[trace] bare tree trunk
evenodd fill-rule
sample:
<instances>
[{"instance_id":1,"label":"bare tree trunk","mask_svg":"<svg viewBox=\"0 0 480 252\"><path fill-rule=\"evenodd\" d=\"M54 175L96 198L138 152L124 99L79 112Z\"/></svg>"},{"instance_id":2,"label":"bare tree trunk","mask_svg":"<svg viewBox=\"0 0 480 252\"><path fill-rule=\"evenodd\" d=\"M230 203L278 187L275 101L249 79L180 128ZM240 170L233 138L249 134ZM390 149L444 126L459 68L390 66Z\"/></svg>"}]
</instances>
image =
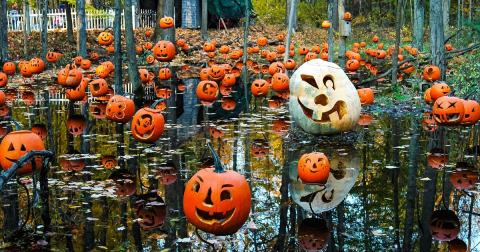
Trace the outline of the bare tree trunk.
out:
<instances>
[{"instance_id":1,"label":"bare tree trunk","mask_svg":"<svg viewBox=\"0 0 480 252\"><path fill-rule=\"evenodd\" d=\"M430 60L431 64L435 65L439 67L441 71L441 80L445 80L445 72L446 66L445 61L444 38L443 15L441 5L442 7L442 0L432 0L430 3L430 51L432 56Z\"/></svg>"},{"instance_id":2,"label":"bare tree trunk","mask_svg":"<svg viewBox=\"0 0 480 252\"><path fill-rule=\"evenodd\" d=\"M134 101L137 108L143 105L144 93L145 93L141 83L138 68L136 56L135 42L134 37L133 25L132 10L132 5L131 0L125 0L124 3L125 32L126 47L127 53L127 57L128 69L130 81L133 86L133 92L135 96L135 100Z\"/></svg>"},{"instance_id":3,"label":"bare tree trunk","mask_svg":"<svg viewBox=\"0 0 480 252\"><path fill-rule=\"evenodd\" d=\"M164 5L165 5L164 1L157 1L157 7L156 14L157 12L156 19L156 24L154 34L156 41L164 40L162 37L162 29L159 24L160 23L160 19L163 17L163 13Z\"/></svg>"},{"instance_id":4,"label":"bare tree trunk","mask_svg":"<svg viewBox=\"0 0 480 252\"><path fill-rule=\"evenodd\" d=\"M175 10L174 9L174 1L172 0L164 0L163 11L163 16L168 16L173 17L174 15ZM163 29L162 30L162 36L164 39L169 41L173 43L174 44L176 43L175 38L175 27L171 27L173 28Z\"/></svg>"},{"instance_id":5,"label":"bare tree trunk","mask_svg":"<svg viewBox=\"0 0 480 252\"><path fill-rule=\"evenodd\" d=\"M287 0L286 7L287 12L286 15L284 23L285 23L285 26L287 26L289 25L290 15L291 3L292 5L293 0ZM297 12L296 10L293 14L293 19L292 26L293 30L296 30L298 27L297 16ZM297 10L297 8L294 9Z\"/></svg>"},{"instance_id":6,"label":"bare tree trunk","mask_svg":"<svg viewBox=\"0 0 480 252\"><path fill-rule=\"evenodd\" d=\"M328 55L328 61L330 62L334 62L334 38L333 25L331 25L331 26L328 30L328 44L329 48ZM333 17L334 11L334 0L329 0L327 1L328 7L328 20L332 20L333 22L334 15Z\"/></svg>"},{"instance_id":7,"label":"bare tree trunk","mask_svg":"<svg viewBox=\"0 0 480 252\"><path fill-rule=\"evenodd\" d=\"M66 13L67 31L68 42L71 43L75 42L74 41L73 28L73 24L71 10L71 6L68 2L66 5L66 10L65 8Z\"/></svg>"},{"instance_id":8,"label":"bare tree trunk","mask_svg":"<svg viewBox=\"0 0 480 252\"><path fill-rule=\"evenodd\" d=\"M200 39L203 40L208 40L208 0L201 0L202 5L201 20L201 34Z\"/></svg>"},{"instance_id":9,"label":"bare tree trunk","mask_svg":"<svg viewBox=\"0 0 480 252\"><path fill-rule=\"evenodd\" d=\"M0 29L0 64L2 65L6 62L8 61L7 47L8 41L8 31L7 26L8 28L7 13L7 4L6 0L0 0L0 27L2 27L2 29Z\"/></svg>"},{"instance_id":10,"label":"bare tree trunk","mask_svg":"<svg viewBox=\"0 0 480 252\"><path fill-rule=\"evenodd\" d=\"M24 58L29 58L28 56L27 37L27 25L30 25L29 24L29 6L27 1L25 0L23 0L23 9L24 13L23 18L24 19L23 26L23 32L24 54ZM28 20L28 24L27 23Z\"/></svg>"},{"instance_id":11,"label":"bare tree trunk","mask_svg":"<svg viewBox=\"0 0 480 252\"><path fill-rule=\"evenodd\" d=\"M77 16L76 20L77 22L77 54L78 56L82 56L84 59L86 56L86 28L85 7L85 0L76 0L76 4L77 4L76 8Z\"/></svg>"},{"instance_id":12,"label":"bare tree trunk","mask_svg":"<svg viewBox=\"0 0 480 252\"><path fill-rule=\"evenodd\" d=\"M339 66L343 69L345 69L346 57L345 55L346 51L346 37L341 37L343 36L339 35L339 47L338 58ZM345 0L338 0L338 17L339 26L342 25L342 20L345 10ZM333 48L329 48L329 50L333 50Z\"/></svg>"},{"instance_id":13,"label":"bare tree trunk","mask_svg":"<svg viewBox=\"0 0 480 252\"><path fill-rule=\"evenodd\" d=\"M416 48L420 51L423 51L424 35L424 16L425 0L414 0L414 22L413 29L412 42L412 46Z\"/></svg>"},{"instance_id":14,"label":"bare tree trunk","mask_svg":"<svg viewBox=\"0 0 480 252\"><path fill-rule=\"evenodd\" d=\"M449 15L451 0L444 0L442 1L443 15L443 21L444 29L447 30L448 30L450 26L449 25Z\"/></svg>"},{"instance_id":15,"label":"bare tree trunk","mask_svg":"<svg viewBox=\"0 0 480 252\"><path fill-rule=\"evenodd\" d=\"M392 56L392 70L393 68L391 79L392 86L396 91L397 87L397 68L399 47L401 44L401 28L403 25L402 14L404 10L403 7L404 7L403 0L397 0L396 17L396 33L395 48L394 52Z\"/></svg>"},{"instance_id":16,"label":"bare tree trunk","mask_svg":"<svg viewBox=\"0 0 480 252\"><path fill-rule=\"evenodd\" d=\"M47 49L47 25L48 19L47 15L48 11L48 0L43 0L43 8L42 31L42 57L41 57L44 62L48 62L46 61ZM45 64L45 66L48 66L48 64Z\"/></svg>"}]
</instances>

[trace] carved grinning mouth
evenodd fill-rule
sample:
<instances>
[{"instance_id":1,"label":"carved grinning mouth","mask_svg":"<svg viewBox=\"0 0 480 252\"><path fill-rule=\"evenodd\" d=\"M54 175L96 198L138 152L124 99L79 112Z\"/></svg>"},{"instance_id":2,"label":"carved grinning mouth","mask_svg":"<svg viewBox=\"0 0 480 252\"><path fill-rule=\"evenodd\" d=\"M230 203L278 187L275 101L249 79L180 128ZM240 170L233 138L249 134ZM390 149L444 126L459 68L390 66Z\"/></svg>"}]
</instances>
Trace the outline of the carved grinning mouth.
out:
<instances>
[{"instance_id":1,"label":"carved grinning mouth","mask_svg":"<svg viewBox=\"0 0 480 252\"><path fill-rule=\"evenodd\" d=\"M211 215L206 211L201 210L196 207L196 215L201 221L210 225L214 224L215 223L219 223L222 225L232 219L236 209L236 207L235 207L231 210L223 212L215 212Z\"/></svg>"},{"instance_id":2,"label":"carved grinning mouth","mask_svg":"<svg viewBox=\"0 0 480 252\"><path fill-rule=\"evenodd\" d=\"M168 54L166 53L164 54L156 54L157 58L167 58L168 56Z\"/></svg>"},{"instance_id":3,"label":"carved grinning mouth","mask_svg":"<svg viewBox=\"0 0 480 252\"><path fill-rule=\"evenodd\" d=\"M100 84L96 83L92 85L93 89L93 91L98 92L100 89Z\"/></svg>"},{"instance_id":4,"label":"carved grinning mouth","mask_svg":"<svg viewBox=\"0 0 480 252\"><path fill-rule=\"evenodd\" d=\"M329 110L322 113L322 115L321 119L317 119L313 118L313 110L308 108L302 103L298 97L297 96L297 100L301 107L304 113L309 119L318 123L326 123L331 122L330 115L334 113L335 112L337 112L339 120L341 120L346 113L347 115L347 107L345 102L343 101L337 101L333 107ZM316 96L318 97L322 96L320 95L321 96Z\"/></svg>"},{"instance_id":5,"label":"carved grinning mouth","mask_svg":"<svg viewBox=\"0 0 480 252\"><path fill-rule=\"evenodd\" d=\"M7 160L13 163L14 163L19 159L10 159L12 158L5 157Z\"/></svg>"}]
</instances>

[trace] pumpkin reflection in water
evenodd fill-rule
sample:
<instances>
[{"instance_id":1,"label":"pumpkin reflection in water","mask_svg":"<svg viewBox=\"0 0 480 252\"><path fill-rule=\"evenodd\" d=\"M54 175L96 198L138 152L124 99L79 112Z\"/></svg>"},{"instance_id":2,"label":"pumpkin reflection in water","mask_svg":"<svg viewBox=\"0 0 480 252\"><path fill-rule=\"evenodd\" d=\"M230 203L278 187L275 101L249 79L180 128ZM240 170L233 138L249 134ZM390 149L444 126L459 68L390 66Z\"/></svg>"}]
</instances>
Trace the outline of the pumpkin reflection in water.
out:
<instances>
[{"instance_id":1,"label":"pumpkin reflection in water","mask_svg":"<svg viewBox=\"0 0 480 252\"><path fill-rule=\"evenodd\" d=\"M460 231L460 222L458 218L454 212L449 210L436 210L433 214L430 220L429 225L429 229L432 236L435 240L444 241L448 241L452 240L456 238Z\"/></svg>"},{"instance_id":2,"label":"pumpkin reflection in water","mask_svg":"<svg viewBox=\"0 0 480 252\"><path fill-rule=\"evenodd\" d=\"M478 172L476 168L472 165L465 163L459 162L450 174L450 180L453 186L458 189L463 189L468 190L474 188L479 179L478 178L479 173Z\"/></svg>"},{"instance_id":3,"label":"pumpkin reflection in water","mask_svg":"<svg viewBox=\"0 0 480 252\"><path fill-rule=\"evenodd\" d=\"M290 182L289 187L292 198L299 206L308 211L312 211L311 208L316 213L324 212L332 209L342 202L344 198L354 185L359 174L360 160L358 153L353 146L345 145L330 145L326 144L319 148L314 149L318 152L322 152L329 157L330 167L330 172L326 186L314 185L307 185L302 182L298 174L296 162L291 162L289 170ZM293 160L299 160L302 154L312 150L312 146L306 146L305 148L296 150L292 156Z\"/></svg>"},{"instance_id":4,"label":"pumpkin reflection in water","mask_svg":"<svg viewBox=\"0 0 480 252\"><path fill-rule=\"evenodd\" d=\"M0 164L4 171L7 171L13 164L13 163L32 150L45 150L43 142L39 136L32 132L27 130L22 130L16 131L10 133L5 136L0 145ZM32 166L31 162L27 162L22 168L17 171L17 175L21 175L28 174L32 173ZM37 171L41 169L41 159L36 159L35 163Z\"/></svg>"},{"instance_id":5,"label":"pumpkin reflection in water","mask_svg":"<svg viewBox=\"0 0 480 252\"><path fill-rule=\"evenodd\" d=\"M141 227L147 229L151 229L159 227L164 224L166 217L166 206L163 200L156 192L140 195L137 198L134 205L134 213L136 219L142 219L138 222Z\"/></svg>"},{"instance_id":6,"label":"pumpkin reflection in water","mask_svg":"<svg viewBox=\"0 0 480 252\"><path fill-rule=\"evenodd\" d=\"M111 169L115 167L117 163L116 158L115 156L107 155L102 158L102 163L105 168L110 169Z\"/></svg>"},{"instance_id":7,"label":"pumpkin reflection in water","mask_svg":"<svg viewBox=\"0 0 480 252\"><path fill-rule=\"evenodd\" d=\"M48 133L47 127L43 124L34 124L31 129L31 131L39 136L42 140L46 138Z\"/></svg>"},{"instance_id":8,"label":"pumpkin reflection in water","mask_svg":"<svg viewBox=\"0 0 480 252\"><path fill-rule=\"evenodd\" d=\"M70 133L74 135L79 135L83 133L85 131L87 122L85 117L81 115L73 115L67 119L67 128L69 132Z\"/></svg>"},{"instance_id":9,"label":"pumpkin reflection in water","mask_svg":"<svg viewBox=\"0 0 480 252\"><path fill-rule=\"evenodd\" d=\"M118 170L113 172L112 173L109 178L109 179L113 180L116 186L115 192L113 192L117 195L122 196L130 196L136 193L136 176L131 173L127 170Z\"/></svg>"},{"instance_id":10,"label":"pumpkin reflection in water","mask_svg":"<svg viewBox=\"0 0 480 252\"><path fill-rule=\"evenodd\" d=\"M63 169L67 171L71 171L76 170L74 171L79 171L83 170L86 164L86 159L81 156L80 152L79 152L75 150L71 150L66 154L62 157L61 164Z\"/></svg>"},{"instance_id":11,"label":"pumpkin reflection in water","mask_svg":"<svg viewBox=\"0 0 480 252\"><path fill-rule=\"evenodd\" d=\"M448 248L449 252L466 252L467 250L467 244L463 241L457 238L455 238L455 239L448 242Z\"/></svg>"},{"instance_id":12,"label":"pumpkin reflection in water","mask_svg":"<svg viewBox=\"0 0 480 252\"><path fill-rule=\"evenodd\" d=\"M302 220L301 224L298 230L298 239L300 247L305 250L310 251L316 251L321 250L327 245L330 235L326 221L324 219L312 218L308 218L303 220Z\"/></svg>"},{"instance_id":13,"label":"pumpkin reflection in water","mask_svg":"<svg viewBox=\"0 0 480 252\"><path fill-rule=\"evenodd\" d=\"M162 184L168 185L173 183L176 181L177 177L177 171L176 167L172 164L170 163L168 163L158 168L156 179L157 177L159 181Z\"/></svg>"},{"instance_id":14,"label":"pumpkin reflection in water","mask_svg":"<svg viewBox=\"0 0 480 252\"><path fill-rule=\"evenodd\" d=\"M269 147L270 149L268 142L264 141L266 140L257 139L257 140L252 141L251 146L251 150L254 156L257 157L265 157L269 152Z\"/></svg>"},{"instance_id":15,"label":"pumpkin reflection in water","mask_svg":"<svg viewBox=\"0 0 480 252\"><path fill-rule=\"evenodd\" d=\"M449 158L448 153L441 149L435 148L431 150L430 153L427 158L429 165L433 168L439 169L443 169L448 162L449 162Z\"/></svg>"}]
</instances>

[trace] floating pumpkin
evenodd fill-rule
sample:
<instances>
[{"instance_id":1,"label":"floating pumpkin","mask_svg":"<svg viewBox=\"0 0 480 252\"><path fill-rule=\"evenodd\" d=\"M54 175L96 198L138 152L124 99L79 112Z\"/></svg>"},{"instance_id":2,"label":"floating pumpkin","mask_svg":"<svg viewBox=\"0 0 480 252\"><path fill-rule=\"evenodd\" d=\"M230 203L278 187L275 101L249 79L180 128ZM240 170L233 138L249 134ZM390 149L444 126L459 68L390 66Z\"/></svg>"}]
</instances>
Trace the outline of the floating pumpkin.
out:
<instances>
[{"instance_id":1,"label":"floating pumpkin","mask_svg":"<svg viewBox=\"0 0 480 252\"><path fill-rule=\"evenodd\" d=\"M162 226L165 222L167 214L167 208L162 198L155 192L151 192L151 193L140 195L137 198L134 204L134 214L135 218L141 220L137 222L142 228L149 229L157 228Z\"/></svg>"},{"instance_id":2,"label":"floating pumpkin","mask_svg":"<svg viewBox=\"0 0 480 252\"><path fill-rule=\"evenodd\" d=\"M116 95L111 98L107 104L106 111L106 115L107 119L120 123L124 124L128 122L133 118L135 111L135 107L134 102L130 99L126 97L120 95Z\"/></svg>"},{"instance_id":3,"label":"floating pumpkin","mask_svg":"<svg viewBox=\"0 0 480 252\"><path fill-rule=\"evenodd\" d=\"M89 88L91 93L93 97L97 97L107 95L109 92L109 86L107 82L104 79L100 78L90 82Z\"/></svg>"},{"instance_id":4,"label":"floating pumpkin","mask_svg":"<svg viewBox=\"0 0 480 252\"><path fill-rule=\"evenodd\" d=\"M330 235L326 221L322 219L316 218L307 218L303 219L298 229L298 241L301 249L308 251L319 251L323 249L328 243Z\"/></svg>"},{"instance_id":5,"label":"floating pumpkin","mask_svg":"<svg viewBox=\"0 0 480 252\"><path fill-rule=\"evenodd\" d=\"M440 69L436 66L434 65L430 65L426 67L423 72L423 76L426 81L435 81L439 79L440 79L441 75Z\"/></svg>"},{"instance_id":6,"label":"floating pumpkin","mask_svg":"<svg viewBox=\"0 0 480 252\"><path fill-rule=\"evenodd\" d=\"M174 26L174 19L171 17L168 16L161 18L159 23L161 28L166 29L166 28L170 28Z\"/></svg>"},{"instance_id":7,"label":"floating pumpkin","mask_svg":"<svg viewBox=\"0 0 480 252\"><path fill-rule=\"evenodd\" d=\"M223 96L221 99L221 105L224 110L233 110L236 106L236 101L233 97L227 96Z\"/></svg>"},{"instance_id":8,"label":"floating pumpkin","mask_svg":"<svg viewBox=\"0 0 480 252\"><path fill-rule=\"evenodd\" d=\"M114 38L112 34L104 31L99 34L98 39L99 44L104 45L109 45L113 43L114 42Z\"/></svg>"},{"instance_id":9,"label":"floating pumpkin","mask_svg":"<svg viewBox=\"0 0 480 252\"><path fill-rule=\"evenodd\" d=\"M329 176L330 170L330 164L328 159L324 153L316 152L311 152L313 153L304 154L300 159L297 166L298 170L298 174L303 183L310 184L319 184L324 185L327 181Z\"/></svg>"},{"instance_id":10,"label":"floating pumpkin","mask_svg":"<svg viewBox=\"0 0 480 252\"><path fill-rule=\"evenodd\" d=\"M109 155L102 157L102 164L106 169L110 169L114 168L117 164L117 160L115 156Z\"/></svg>"},{"instance_id":11,"label":"floating pumpkin","mask_svg":"<svg viewBox=\"0 0 480 252\"><path fill-rule=\"evenodd\" d=\"M262 79L258 79L254 81L251 86L252 95L253 95L256 97L264 97L268 95L269 87L268 82Z\"/></svg>"},{"instance_id":12,"label":"floating pumpkin","mask_svg":"<svg viewBox=\"0 0 480 252\"><path fill-rule=\"evenodd\" d=\"M153 50L153 54L156 60L160 61L161 62L169 62L173 60L175 56L175 46L169 41L160 41L154 46Z\"/></svg>"},{"instance_id":13,"label":"floating pumpkin","mask_svg":"<svg viewBox=\"0 0 480 252\"><path fill-rule=\"evenodd\" d=\"M35 150L45 150L45 148L42 139L36 134L30 131L26 130L20 130L11 132L4 137L0 145L0 164L5 172L10 169L14 162L19 159L30 151ZM17 175L24 175L32 173L32 165L30 161L17 171ZM41 158L35 160L36 165L36 169L39 170L42 166Z\"/></svg>"},{"instance_id":14,"label":"floating pumpkin","mask_svg":"<svg viewBox=\"0 0 480 252\"><path fill-rule=\"evenodd\" d=\"M136 112L132 120L132 133L133 137L139 141L149 143L157 141L162 135L164 130L165 123L164 118L160 111L155 109L149 108L142 108Z\"/></svg>"},{"instance_id":15,"label":"floating pumpkin","mask_svg":"<svg viewBox=\"0 0 480 252\"><path fill-rule=\"evenodd\" d=\"M479 179L478 177L479 173L477 169L472 165L470 165L466 163L457 163L456 167L454 168L450 174L450 180L452 184L455 188L460 189L469 190L475 187Z\"/></svg>"},{"instance_id":16,"label":"floating pumpkin","mask_svg":"<svg viewBox=\"0 0 480 252\"><path fill-rule=\"evenodd\" d=\"M327 28L327 29L331 27L331 25L329 21L328 20L324 20L321 25L322 28Z\"/></svg>"},{"instance_id":17,"label":"floating pumpkin","mask_svg":"<svg viewBox=\"0 0 480 252\"><path fill-rule=\"evenodd\" d=\"M282 73L275 73L272 77L272 86L273 90L278 91L284 91L289 89L289 86L290 80L286 74Z\"/></svg>"},{"instance_id":18,"label":"floating pumpkin","mask_svg":"<svg viewBox=\"0 0 480 252\"><path fill-rule=\"evenodd\" d=\"M85 117L81 115L73 115L67 119L67 128L68 132L74 135L78 135L82 134L85 130L86 129L87 121Z\"/></svg>"},{"instance_id":19,"label":"floating pumpkin","mask_svg":"<svg viewBox=\"0 0 480 252\"><path fill-rule=\"evenodd\" d=\"M449 210L436 210L433 214L430 219L429 225L429 229L432 236L435 240L442 241L450 241L456 238L460 231L460 222L458 218L454 212Z\"/></svg>"},{"instance_id":20,"label":"floating pumpkin","mask_svg":"<svg viewBox=\"0 0 480 252\"><path fill-rule=\"evenodd\" d=\"M462 100L464 108L464 115L460 123L461 125L466 126L473 125L477 123L480 119L480 106L478 102L474 100Z\"/></svg>"},{"instance_id":21,"label":"floating pumpkin","mask_svg":"<svg viewBox=\"0 0 480 252\"><path fill-rule=\"evenodd\" d=\"M374 102L374 94L372 89L370 88L365 88L361 89L358 89L357 92L360 99L361 105L373 104Z\"/></svg>"},{"instance_id":22,"label":"floating pumpkin","mask_svg":"<svg viewBox=\"0 0 480 252\"><path fill-rule=\"evenodd\" d=\"M183 206L187 220L199 229L217 235L227 235L235 233L239 228L243 226L250 213L251 201L251 194L249 185L243 176L236 172L231 170L225 171L218 156L213 149L209 142L208 145L215 159L215 168L205 168L196 173L188 182L185 188L183 199Z\"/></svg>"},{"instance_id":23,"label":"floating pumpkin","mask_svg":"<svg viewBox=\"0 0 480 252\"><path fill-rule=\"evenodd\" d=\"M15 74L16 70L15 64L12 62L6 62L5 64L4 62L3 68L3 72L8 75L12 75Z\"/></svg>"},{"instance_id":24,"label":"floating pumpkin","mask_svg":"<svg viewBox=\"0 0 480 252\"><path fill-rule=\"evenodd\" d=\"M212 65L209 69L208 73L207 74L208 78L213 81L221 81L225 76L225 70L223 66L219 65Z\"/></svg>"},{"instance_id":25,"label":"floating pumpkin","mask_svg":"<svg viewBox=\"0 0 480 252\"><path fill-rule=\"evenodd\" d=\"M207 105L211 105L217 99L219 92L218 84L216 82L212 81L201 81L197 86L196 92L198 97L202 104Z\"/></svg>"}]
</instances>

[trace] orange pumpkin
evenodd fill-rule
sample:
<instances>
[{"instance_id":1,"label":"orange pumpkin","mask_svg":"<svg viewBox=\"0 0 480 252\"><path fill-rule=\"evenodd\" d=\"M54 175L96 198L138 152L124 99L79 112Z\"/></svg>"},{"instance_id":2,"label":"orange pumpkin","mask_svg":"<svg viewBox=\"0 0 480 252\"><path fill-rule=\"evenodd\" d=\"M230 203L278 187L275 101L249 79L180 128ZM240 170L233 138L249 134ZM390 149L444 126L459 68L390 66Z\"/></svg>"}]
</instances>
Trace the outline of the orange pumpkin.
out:
<instances>
[{"instance_id":1,"label":"orange pumpkin","mask_svg":"<svg viewBox=\"0 0 480 252\"><path fill-rule=\"evenodd\" d=\"M4 62L3 68L3 72L8 75L12 75L15 74L16 70L15 64L12 62L6 62L5 64Z\"/></svg>"},{"instance_id":2,"label":"orange pumpkin","mask_svg":"<svg viewBox=\"0 0 480 252\"><path fill-rule=\"evenodd\" d=\"M133 118L135 111L135 106L134 102L130 99L126 97L119 95L115 95L108 101L106 109L106 118L115 122L124 124L128 122Z\"/></svg>"},{"instance_id":3,"label":"orange pumpkin","mask_svg":"<svg viewBox=\"0 0 480 252\"><path fill-rule=\"evenodd\" d=\"M217 83L213 81L201 81L197 86L196 92L198 97L202 104L207 105L211 105L218 98L219 90Z\"/></svg>"},{"instance_id":4,"label":"orange pumpkin","mask_svg":"<svg viewBox=\"0 0 480 252\"><path fill-rule=\"evenodd\" d=\"M99 58L99 57L98 53L95 53L95 52L91 54L90 57L92 60L98 60Z\"/></svg>"},{"instance_id":5,"label":"orange pumpkin","mask_svg":"<svg viewBox=\"0 0 480 252\"><path fill-rule=\"evenodd\" d=\"M112 34L108 32L101 32L98 37L98 40L99 44L104 45L109 45L113 43L114 42L114 38Z\"/></svg>"},{"instance_id":6,"label":"orange pumpkin","mask_svg":"<svg viewBox=\"0 0 480 252\"><path fill-rule=\"evenodd\" d=\"M139 141L144 142L151 143L156 141L162 136L164 129L165 123L164 118L160 111L155 109L149 108L142 108L136 112L132 120L131 128L132 130L132 136Z\"/></svg>"},{"instance_id":7,"label":"orange pumpkin","mask_svg":"<svg viewBox=\"0 0 480 252\"><path fill-rule=\"evenodd\" d=\"M330 172L330 164L328 159L324 153L316 152L306 154L302 155L298 163L298 175L302 182L306 184L318 184L325 185L328 179Z\"/></svg>"},{"instance_id":8,"label":"orange pumpkin","mask_svg":"<svg viewBox=\"0 0 480 252\"><path fill-rule=\"evenodd\" d=\"M262 79L258 79L252 82L251 89L252 95L254 95L256 97L264 97L268 95L269 87L268 82Z\"/></svg>"},{"instance_id":9,"label":"orange pumpkin","mask_svg":"<svg viewBox=\"0 0 480 252\"><path fill-rule=\"evenodd\" d=\"M426 67L423 72L423 76L426 81L435 81L439 79L440 79L441 75L440 69L436 66L434 65L430 65Z\"/></svg>"},{"instance_id":10,"label":"orange pumpkin","mask_svg":"<svg viewBox=\"0 0 480 252\"><path fill-rule=\"evenodd\" d=\"M167 80L171 78L171 74L172 74L170 69L166 67L165 68L161 68L159 71L158 75L161 80Z\"/></svg>"},{"instance_id":11,"label":"orange pumpkin","mask_svg":"<svg viewBox=\"0 0 480 252\"><path fill-rule=\"evenodd\" d=\"M257 44L260 46L265 46L267 44L268 40L268 39L264 37L261 37L257 39Z\"/></svg>"},{"instance_id":12,"label":"orange pumpkin","mask_svg":"<svg viewBox=\"0 0 480 252\"><path fill-rule=\"evenodd\" d=\"M0 164L5 172L10 169L13 163L32 150L40 151L45 149L42 139L36 134L30 131L26 130L22 130L18 131L14 131L6 135L3 139L0 145ZM32 173L32 165L30 161L17 171L17 175L24 175ZM35 159L36 169L39 170L42 166L42 159Z\"/></svg>"},{"instance_id":13,"label":"orange pumpkin","mask_svg":"<svg viewBox=\"0 0 480 252\"><path fill-rule=\"evenodd\" d=\"M372 89L370 88L361 88L363 89L358 89L357 92L359 96L361 104L362 105L373 104L374 102L374 94Z\"/></svg>"},{"instance_id":14,"label":"orange pumpkin","mask_svg":"<svg viewBox=\"0 0 480 252\"><path fill-rule=\"evenodd\" d=\"M7 85L8 81L8 77L5 73L1 72L0 73L0 87L5 87Z\"/></svg>"},{"instance_id":15,"label":"orange pumpkin","mask_svg":"<svg viewBox=\"0 0 480 252\"><path fill-rule=\"evenodd\" d=\"M166 28L170 28L174 26L174 19L171 17L166 16L166 17L161 18L159 23L161 28L166 29Z\"/></svg>"},{"instance_id":16,"label":"orange pumpkin","mask_svg":"<svg viewBox=\"0 0 480 252\"><path fill-rule=\"evenodd\" d=\"M155 59L161 62L168 62L173 60L175 56L175 46L169 41L160 41L153 47L153 52Z\"/></svg>"}]
</instances>

